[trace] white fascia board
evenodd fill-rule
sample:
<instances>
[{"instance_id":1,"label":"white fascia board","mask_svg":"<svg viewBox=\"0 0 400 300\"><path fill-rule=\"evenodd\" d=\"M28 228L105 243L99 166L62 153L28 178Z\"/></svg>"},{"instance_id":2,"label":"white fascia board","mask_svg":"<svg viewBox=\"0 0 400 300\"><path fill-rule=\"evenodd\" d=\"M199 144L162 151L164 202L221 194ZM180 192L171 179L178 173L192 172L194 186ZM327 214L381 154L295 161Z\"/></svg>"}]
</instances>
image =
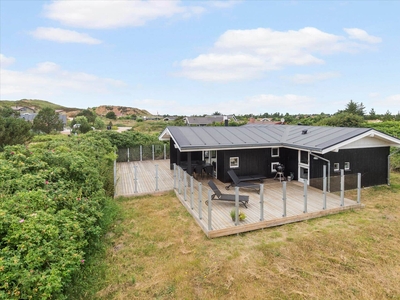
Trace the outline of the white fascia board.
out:
<instances>
[{"instance_id":1,"label":"white fascia board","mask_svg":"<svg viewBox=\"0 0 400 300\"><path fill-rule=\"evenodd\" d=\"M159 140L169 141L171 137L174 142L175 146L176 147L182 152L179 146L174 137L173 137L167 127L160 135L159 138ZM171 144L170 146L172 146Z\"/></svg>"},{"instance_id":2,"label":"white fascia board","mask_svg":"<svg viewBox=\"0 0 400 300\"><path fill-rule=\"evenodd\" d=\"M372 129L362 134L350 139L334 145L328 148L322 150L322 154L323 154L334 151L338 151L345 146L360 140L367 137L376 138L385 141L385 144L382 144L381 147L385 147L389 146L400 147L400 140L396 138L392 137L388 135ZM380 147L376 144L370 145L365 144L363 147L359 147L357 148L361 148Z\"/></svg>"},{"instance_id":3,"label":"white fascia board","mask_svg":"<svg viewBox=\"0 0 400 300\"><path fill-rule=\"evenodd\" d=\"M168 140L170 139L171 135L169 130L167 129L169 128L165 128L161 134L160 134L158 139L163 141Z\"/></svg>"}]
</instances>

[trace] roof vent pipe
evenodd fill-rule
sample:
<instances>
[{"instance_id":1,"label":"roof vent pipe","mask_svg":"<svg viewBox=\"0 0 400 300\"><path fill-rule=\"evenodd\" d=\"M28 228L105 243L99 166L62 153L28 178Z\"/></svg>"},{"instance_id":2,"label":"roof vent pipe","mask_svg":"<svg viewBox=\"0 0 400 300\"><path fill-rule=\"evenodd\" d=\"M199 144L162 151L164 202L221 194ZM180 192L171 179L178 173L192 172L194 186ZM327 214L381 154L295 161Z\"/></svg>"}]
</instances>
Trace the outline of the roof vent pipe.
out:
<instances>
[{"instance_id":1,"label":"roof vent pipe","mask_svg":"<svg viewBox=\"0 0 400 300\"><path fill-rule=\"evenodd\" d=\"M308 131L309 130L306 129L302 130L302 132L303 136L305 133L306 135Z\"/></svg>"}]
</instances>

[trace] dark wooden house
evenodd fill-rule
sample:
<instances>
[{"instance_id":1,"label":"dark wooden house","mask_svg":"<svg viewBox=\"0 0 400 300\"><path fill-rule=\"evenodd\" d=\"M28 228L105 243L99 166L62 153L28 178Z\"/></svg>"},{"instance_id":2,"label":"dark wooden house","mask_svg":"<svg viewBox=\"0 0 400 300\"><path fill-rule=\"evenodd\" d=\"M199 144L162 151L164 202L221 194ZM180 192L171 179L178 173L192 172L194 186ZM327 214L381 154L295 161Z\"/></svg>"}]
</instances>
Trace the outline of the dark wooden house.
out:
<instances>
[{"instance_id":1,"label":"dark wooden house","mask_svg":"<svg viewBox=\"0 0 400 300\"><path fill-rule=\"evenodd\" d=\"M322 188L323 165L326 166L328 180L332 183L331 191L335 190L336 183L342 171L348 182L346 188L356 187L354 181L356 174L361 173L363 187L388 183L390 174L389 166L390 156L390 147L400 147L400 139L391 136L370 128L318 127L314 126L278 125L256 125L249 124L241 127L167 127L160 135L159 140L170 140L170 156L171 168L174 163L187 166L187 172L191 175L195 164L199 161L214 164L214 177L223 182L231 182L227 171L232 168L238 176L260 174L268 178L277 177L276 165L283 165L285 179L302 181L306 180L309 185Z\"/></svg>"}]
</instances>

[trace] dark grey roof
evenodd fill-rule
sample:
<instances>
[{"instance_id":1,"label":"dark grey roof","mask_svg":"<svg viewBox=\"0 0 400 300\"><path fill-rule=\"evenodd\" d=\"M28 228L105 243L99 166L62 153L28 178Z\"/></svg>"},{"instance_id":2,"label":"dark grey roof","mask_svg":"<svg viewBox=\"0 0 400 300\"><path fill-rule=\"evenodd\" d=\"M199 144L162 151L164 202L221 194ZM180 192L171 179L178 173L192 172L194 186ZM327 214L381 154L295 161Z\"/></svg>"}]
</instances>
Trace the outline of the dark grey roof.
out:
<instances>
[{"instance_id":1,"label":"dark grey roof","mask_svg":"<svg viewBox=\"0 0 400 300\"><path fill-rule=\"evenodd\" d=\"M160 136L160 139L166 139L171 136L181 151L189 151L205 149L231 149L254 148L277 147L281 146L307 150L322 153L326 150L341 144L352 141L358 138L366 137L373 133L378 135L388 144L400 146L400 140L370 128L356 128L313 126L281 125L261 125L253 124L237 127L190 127L186 126L180 127L167 127Z\"/></svg>"}]
</instances>

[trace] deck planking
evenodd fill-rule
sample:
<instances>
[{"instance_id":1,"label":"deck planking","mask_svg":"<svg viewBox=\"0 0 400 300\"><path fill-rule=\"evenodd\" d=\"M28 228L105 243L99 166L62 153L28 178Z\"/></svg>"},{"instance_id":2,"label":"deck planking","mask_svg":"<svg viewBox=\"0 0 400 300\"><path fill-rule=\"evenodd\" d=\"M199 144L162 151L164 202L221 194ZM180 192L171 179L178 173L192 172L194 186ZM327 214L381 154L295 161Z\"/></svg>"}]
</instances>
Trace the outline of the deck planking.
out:
<instances>
[{"instance_id":1,"label":"deck planking","mask_svg":"<svg viewBox=\"0 0 400 300\"><path fill-rule=\"evenodd\" d=\"M248 209L239 203L239 209L246 214L246 219L237 225L231 219L230 212L235 206L235 202L217 201L211 201L211 229L208 228L209 220L208 207L205 203L208 198L209 187L207 183L210 178L193 179L193 194L190 187L190 175L186 176L186 189L184 182L184 171L180 172L180 180L177 172L170 170L170 160L155 160L157 161L126 162L117 164L117 173L116 196L127 196L147 194L165 191L175 190L176 195L208 237L212 238L266 228L320 217L352 209L362 208L363 205L349 199L344 198L344 206L341 206L340 196L326 192L326 200L327 208L323 210L323 194L321 190L307 186L307 212L304 212L304 185L297 181L286 182L286 216L283 216L283 183L278 180L268 179L264 181L263 204L263 221L261 217L260 195L253 190L241 189L238 194L249 196ZM235 188L225 189L225 184L213 178L214 182L222 193L235 194ZM201 186L201 203L199 203L199 182ZM136 190L135 187L135 166L137 171ZM156 183L156 175L158 175L158 187ZM201 209L202 219L199 215ZM174 190L174 178L176 186Z\"/></svg>"}]
</instances>

